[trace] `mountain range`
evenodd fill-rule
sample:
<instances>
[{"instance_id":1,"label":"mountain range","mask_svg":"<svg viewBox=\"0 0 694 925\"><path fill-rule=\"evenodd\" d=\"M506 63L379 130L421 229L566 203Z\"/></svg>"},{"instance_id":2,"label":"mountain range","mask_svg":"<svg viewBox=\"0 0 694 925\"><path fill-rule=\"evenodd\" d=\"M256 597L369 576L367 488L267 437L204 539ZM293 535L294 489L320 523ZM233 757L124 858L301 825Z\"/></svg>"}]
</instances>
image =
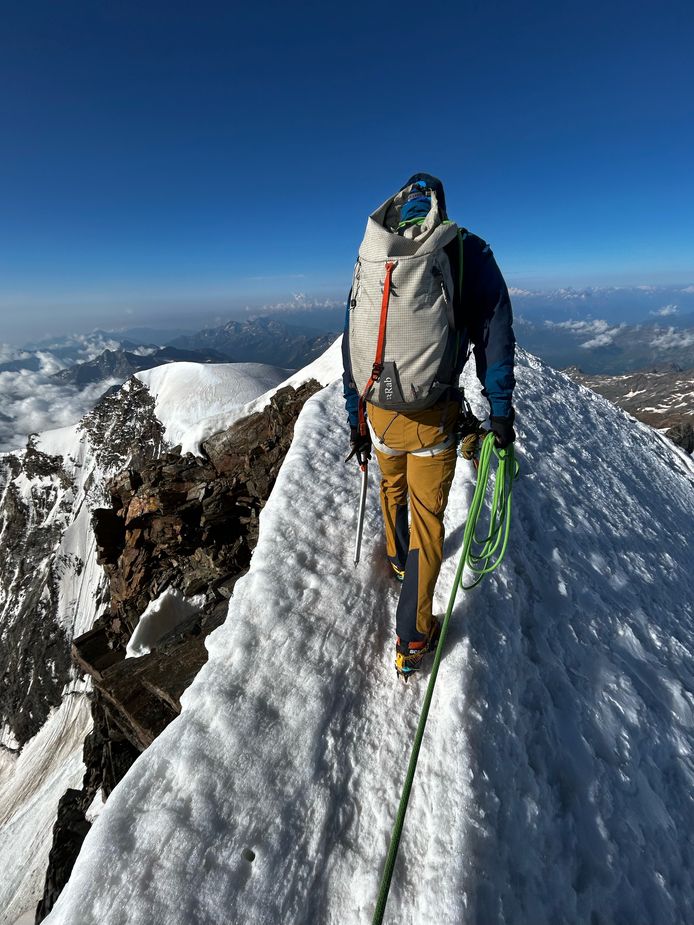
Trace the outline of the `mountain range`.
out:
<instances>
[{"instance_id":1,"label":"mountain range","mask_svg":"<svg viewBox=\"0 0 694 925\"><path fill-rule=\"evenodd\" d=\"M571 378L605 397L641 421L659 430L689 453L694 452L694 370L666 370L611 376L588 375L574 367L564 371Z\"/></svg>"},{"instance_id":2,"label":"mountain range","mask_svg":"<svg viewBox=\"0 0 694 925\"><path fill-rule=\"evenodd\" d=\"M73 365L53 374L53 379L62 383L71 383L81 388L87 385L113 378L124 380L137 372L173 362L220 363L227 359L224 354L212 349L197 350L193 351L172 347L146 347L147 353L137 353L122 349L115 350L107 349L91 360Z\"/></svg>"},{"instance_id":3,"label":"mountain range","mask_svg":"<svg viewBox=\"0 0 694 925\"><path fill-rule=\"evenodd\" d=\"M192 335L182 335L172 341L170 346L191 350L213 349L220 352L229 360L235 362L256 362L297 369L307 365L323 353L336 338L337 332L320 333L289 325L277 319L262 316L243 321L230 321L219 327L205 329Z\"/></svg>"},{"instance_id":4,"label":"mountain range","mask_svg":"<svg viewBox=\"0 0 694 925\"><path fill-rule=\"evenodd\" d=\"M656 321L640 324L611 324L601 318L555 322L547 320L533 321L521 316L516 317L514 326L519 343L551 365L559 369L575 366L592 375L619 375L644 370L676 368L683 369L691 368L694 358L694 325L677 327Z\"/></svg>"}]
</instances>

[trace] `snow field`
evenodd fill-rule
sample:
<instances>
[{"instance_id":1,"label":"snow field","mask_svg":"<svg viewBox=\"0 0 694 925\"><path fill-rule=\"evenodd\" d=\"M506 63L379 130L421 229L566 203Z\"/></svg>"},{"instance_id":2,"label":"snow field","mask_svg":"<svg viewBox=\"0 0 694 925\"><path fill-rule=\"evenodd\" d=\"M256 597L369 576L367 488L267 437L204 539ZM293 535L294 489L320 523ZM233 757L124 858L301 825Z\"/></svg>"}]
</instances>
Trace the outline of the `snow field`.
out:
<instances>
[{"instance_id":1,"label":"snow field","mask_svg":"<svg viewBox=\"0 0 694 925\"><path fill-rule=\"evenodd\" d=\"M521 352L517 364L518 454L523 471L515 486L512 534L507 560L498 572L456 604L410 804L385 921L431 925L563 922L614 925L687 922L694 918L694 869L690 837L694 827L694 610L694 560L691 543L694 473L689 459L599 397ZM375 476L370 489L362 561L356 571L351 562L359 484L356 470L344 466L346 431L340 384L336 383L308 401L296 425L295 438L261 520L260 539L248 574L236 584L227 621L207 640L211 658L184 696L184 712L146 751L115 790L88 836L70 881L48 921L52 925L187 925L356 924L370 921L426 680L398 683L392 665L397 591L386 563ZM460 460L446 516L448 534L434 612L445 610L473 486L471 468ZM465 387L478 413L484 406L471 370Z\"/></svg>"},{"instance_id":2,"label":"snow field","mask_svg":"<svg viewBox=\"0 0 694 925\"><path fill-rule=\"evenodd\" d=\"M165 437L171 446L182 445L182 452L199 452L199 444L206 438L227 428L240 417L239 410L262 394L276 387L287 378L288 370L257 363L204 364L179 362L136 373L136 377L147 386L155 399L155 414L164 426Z\"/></svg>"},{"instance_id":3,"label":"snow field","mask_svg":"<svg viewBox=\"0 0 694 925\"><path fill-rule=\"evenodd\" d=\"M68 788L81 788L84 769L82 754L84 740L91 727L91 715L86 695L70 695L51 715L39 732L24 748L0 779L0 869L3 873L0 879L0 925L12 925L23 913L33 913L43 890L58 802Z\"/></svg>"}]
</instances>

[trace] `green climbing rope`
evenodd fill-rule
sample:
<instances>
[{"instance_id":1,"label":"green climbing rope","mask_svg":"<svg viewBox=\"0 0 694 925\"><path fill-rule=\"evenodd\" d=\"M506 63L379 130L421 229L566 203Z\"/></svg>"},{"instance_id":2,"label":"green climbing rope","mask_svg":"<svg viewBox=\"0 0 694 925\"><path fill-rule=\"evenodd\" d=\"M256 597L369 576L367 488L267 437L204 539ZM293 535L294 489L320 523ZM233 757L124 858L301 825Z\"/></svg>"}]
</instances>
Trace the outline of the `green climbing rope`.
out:
<instances>
[{"instance_id":1,"label":"green climbing rope","mask_svg":"<svg viewBox=\"0 0 694 925\"><path fill-rule=\"evenodd\" d=\"M476 488L467 518L463 543L463 564L477 575L471 585L462 585L462 569L458 580L463 590L470 590L478 584L484 576L496 569L503 559L507 550L511 519L512 485L518 474L519 468L512 445L504 449L496 449L493 435L489 434L484 439L480 453ZM490 477L491 463L494 455L499 461L491 505L491 518L487 535L480 540L476 534ZM453 590L453 602L457 591L457 584ZM473 553L473 546L479 547L479 552Z\"/></svg>"},{"instance_id":2,"label":"green climbing rope","mask_svg":"<svg viewBox=\"0 0 694 925\"><path fill-rule=\"evenodd\" d=\"M462 550L446 612L444 618L431 672L421 711L382 877L372 925L381 925L384 915L410 795L449 623L459 588L470 590L499 565L505 555L509 533L513 482L519 472L512 445L505 449L496 449L494 435L490 433L485 438L481 447L476 488L467 518ZM493 457L499 459L491 507L491 519L487 536L479 540L476 534L487 491ZM477 576L471 585L463 585L463 575L466 564ZM479 552L472 553L473 544L481 547Z\"/></svg>"}]
</instances>

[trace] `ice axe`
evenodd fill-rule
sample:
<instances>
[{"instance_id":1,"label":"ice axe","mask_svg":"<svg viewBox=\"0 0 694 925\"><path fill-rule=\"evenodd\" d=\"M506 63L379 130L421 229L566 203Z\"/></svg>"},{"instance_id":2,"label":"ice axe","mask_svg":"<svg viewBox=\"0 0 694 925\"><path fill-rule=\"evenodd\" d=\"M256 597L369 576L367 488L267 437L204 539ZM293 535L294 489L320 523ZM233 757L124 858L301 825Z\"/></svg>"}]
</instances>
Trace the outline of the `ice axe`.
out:
<instances>
[{"instance_id":1,"label":"ice axe","mask_svg":"<svg viewBox=\"0 0 694 925\"><path fill-rule=\"evenodd\" d=\"M361 471L361 487L354 555L354 561L355 567L359 562L363 532L368 481L368 467L371 451L371 441L360 441L357 437L357 432L355 427L352 438L352 451L344 462L349 462L355 455Z\"/></svg>"},{"instance_id":2,"label":"ice axe","mask_svg":"<svg viewBox=\"0 0 694 925\"><path fill-rule=\"evenodd\" d=\"M357 526L354 555L354 562L355 566L359 563L364 523L365 509L368 484L368 458L366 458L360 463L361 475L361 487Z\"/></svg>"}]
</instances>

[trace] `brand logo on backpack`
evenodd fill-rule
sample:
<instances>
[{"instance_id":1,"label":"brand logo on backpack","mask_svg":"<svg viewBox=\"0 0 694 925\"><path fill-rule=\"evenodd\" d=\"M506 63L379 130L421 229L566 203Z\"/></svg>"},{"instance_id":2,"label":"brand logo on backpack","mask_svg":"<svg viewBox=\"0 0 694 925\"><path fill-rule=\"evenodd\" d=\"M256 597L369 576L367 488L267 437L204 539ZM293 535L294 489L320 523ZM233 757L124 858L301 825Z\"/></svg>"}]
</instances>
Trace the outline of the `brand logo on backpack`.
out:
<instances>
[{"instance_id":1,"label":"brand logo on backpack","mask_svg":"<svg viewBox=\"0 0 694 925\"><path fill-rule=\"evenodd\" d=\"M391 402L393 399L394 391L393 386L393 382L391 376L384 379L383 386L384 396L385 402Z\"/></svg>"}]
</instances>

